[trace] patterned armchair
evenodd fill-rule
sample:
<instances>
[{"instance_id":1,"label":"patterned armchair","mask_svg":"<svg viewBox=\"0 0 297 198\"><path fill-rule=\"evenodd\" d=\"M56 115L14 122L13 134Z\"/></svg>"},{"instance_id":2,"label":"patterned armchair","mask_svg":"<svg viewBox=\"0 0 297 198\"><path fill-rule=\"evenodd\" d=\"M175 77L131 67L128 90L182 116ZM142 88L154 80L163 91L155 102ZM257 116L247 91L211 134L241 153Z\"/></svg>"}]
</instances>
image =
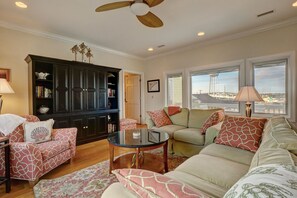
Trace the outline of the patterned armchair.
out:
<instances>
[{"instance_id":1,"label":"patterned armchair","mask_svg":"<svg viewBox=\"0 0 297 198\"><path fill-rule=\"evenodd\" d=\"M36 143L24 142L24 131L22 125L20 125L8 136L10 141L10 155L11 177L12 179L29 180L30 185L34 185L38 181L40 177L52 170L58 166L66 162L71 160L75 155L76 149L76 141L77 129L75 128L54 129L52 133L52 140L50 141L37 144ZM4 153L2 148L0 151L0 175L4 175L5 168L4 163ZM38 122L39 120L36 116L28 115L24 117L30 122Z\"/></svg>"}]
</instances>

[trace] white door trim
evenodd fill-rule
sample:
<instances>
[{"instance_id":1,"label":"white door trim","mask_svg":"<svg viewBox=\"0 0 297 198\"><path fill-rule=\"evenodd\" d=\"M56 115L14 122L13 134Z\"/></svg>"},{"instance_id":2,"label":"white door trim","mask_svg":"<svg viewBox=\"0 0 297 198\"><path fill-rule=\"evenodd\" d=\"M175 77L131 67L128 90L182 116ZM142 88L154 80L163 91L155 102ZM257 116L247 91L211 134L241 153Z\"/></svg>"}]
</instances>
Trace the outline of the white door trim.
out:
<instances>
[{"instance_id":1,"label":"white door trim","mask_svg":"<svg viewBox=\"0 0 297 198\"><path fill-rule=\"evenodd\" d=\"M122 91L121 90L120 99L120 109L122 109L122 111L120 113L120 118L124 118L125 116L125 103L124 99L125 87L125 82L124 73L129 73L136 74L140 75L141 79L141 85L140 83L141 90L141 94L140 92L141 98L141 109L140 107L141 113L141 120L140 118L141 124L145 123L145 105L144 107L145 101L144 91L145 89L144 76L144 72L135 71L131 70L127 70L123 69L120 73L120 80L121 84L120 87Z\"/></svg>"}]
</instances>

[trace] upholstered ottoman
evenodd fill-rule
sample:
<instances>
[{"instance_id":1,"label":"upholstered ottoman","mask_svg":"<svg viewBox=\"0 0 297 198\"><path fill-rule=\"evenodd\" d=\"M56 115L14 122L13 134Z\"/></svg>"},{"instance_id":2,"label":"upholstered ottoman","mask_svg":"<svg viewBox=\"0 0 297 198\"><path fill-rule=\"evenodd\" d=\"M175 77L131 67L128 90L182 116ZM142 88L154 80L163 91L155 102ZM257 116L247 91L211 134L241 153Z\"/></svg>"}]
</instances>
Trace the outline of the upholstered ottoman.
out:
<instances>
[{"instance_id":1,"label":"upholstered ottoman","mask_svg":"<svg viewBox=\"0 0 297 198\"><path fill-rule=\"evenodd\" d=\"M120 130L135 129L136 129L136 125L137 121L133 119L129 119L123 118L125 119L121 119L120 122Z\"/></svg>"}]
</instances>

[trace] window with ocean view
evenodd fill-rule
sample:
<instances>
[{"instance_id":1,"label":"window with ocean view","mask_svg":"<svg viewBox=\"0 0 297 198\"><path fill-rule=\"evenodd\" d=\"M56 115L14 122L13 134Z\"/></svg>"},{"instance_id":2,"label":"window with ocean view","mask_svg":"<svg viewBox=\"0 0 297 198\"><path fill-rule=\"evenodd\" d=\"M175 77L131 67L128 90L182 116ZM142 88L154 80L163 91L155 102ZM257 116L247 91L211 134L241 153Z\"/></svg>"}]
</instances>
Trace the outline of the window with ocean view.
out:
<instances>
[{"instance_id":1,"label":"window with ocean view","mask_svg":"<svg viewBox=\"0 0 297 198\"><path fill-rule=\"evenodd\" d=\"M271 114L286 115L287 113L288 95L287 92L287 69L288 65L287 63L287 59L279 60L259 63L253 64L253 71L254 83L255 87L265 102L255 102L254 108L254 112L257 113Z\"/></svg>"},{"instance_id":2,"label":"window with ocean view","mask_svg":"<svg viewBox=\"0 0 297 198\"><path fill-rule=\"evenodd\" d=\"M224 108L226 112L239 112L239 103L234 100L239 90L239 72L240 66L234 66L223 68L204 71L191 72L191 108L218 108L216 107Z\"/></svg>"}]
</instances>

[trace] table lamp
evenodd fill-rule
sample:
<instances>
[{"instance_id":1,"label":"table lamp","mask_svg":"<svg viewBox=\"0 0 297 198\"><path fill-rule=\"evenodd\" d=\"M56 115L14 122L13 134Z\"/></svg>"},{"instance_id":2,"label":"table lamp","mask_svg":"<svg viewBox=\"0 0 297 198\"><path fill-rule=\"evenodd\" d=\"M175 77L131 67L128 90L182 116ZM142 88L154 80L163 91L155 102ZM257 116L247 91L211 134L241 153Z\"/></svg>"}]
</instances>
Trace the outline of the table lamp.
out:
<instances>
[{"instance_id":1,"label":"table lamp","mask_svg":"<svg viewBox=\"0 0 297 198\"><path fill-rule=\"evenodd\" d=\"M246 117L251 117L252 110L251 109L251 102L256 101L263 101L262 97L260 95L257 91L253 86L244 86L243 88L242 86L239 92L235 98L236 101L242 101L246 102Z\"/></svg>"},{"instance_id":2,"label":"table lamp","mask_svg":"<svg viewBox=\"0 0 297 198\"><path fill-rule=\"evenodd\" d=\"M11 87L7 81L6 79L2 78L0 78L0 114L1 112L3 102L2 95L3 94L7 94L14 93L13 89Z\"/></svg>"}]
</instances>

